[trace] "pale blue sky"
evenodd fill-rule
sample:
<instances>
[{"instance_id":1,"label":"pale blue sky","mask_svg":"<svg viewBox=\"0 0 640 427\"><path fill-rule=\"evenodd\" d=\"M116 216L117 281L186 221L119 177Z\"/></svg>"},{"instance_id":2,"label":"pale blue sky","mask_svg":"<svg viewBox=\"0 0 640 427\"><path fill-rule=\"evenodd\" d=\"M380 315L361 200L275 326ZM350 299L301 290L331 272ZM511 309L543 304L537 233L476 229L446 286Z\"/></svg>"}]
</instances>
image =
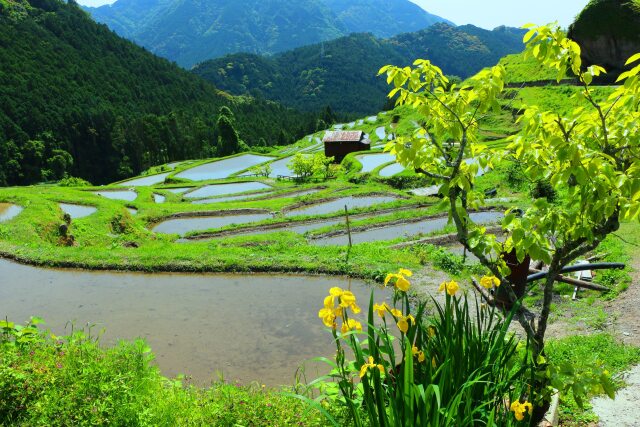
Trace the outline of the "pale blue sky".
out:
<instances>
[{"instance_id":1,"label":"pale blue sky","mask_svg":"<svg viewBox=\"0 0 640 427\"><path fill-rule=\"evenodd\" d=\"M99 6L106 4L111 4L115 2L115 0L75 0L80 4L86 6L96 7Z\"/></svg>"},{"instance_id":2,"label":"pale blue sky","mask_svg":"<svg viewBox=\"0 0 640 427\"><path fill-rule=\"evenodd\" d=\"M589 0L542 0L528 1L506 0L410 0L430 12L450 20L458 25L471 24L488 29L492 29L500 25L519 27L527 23L544 24L557 21L565 28L572 23L575 17L587 4Z\"/></svg>"},{"instance_id":3,"label":"pale blue sky","mask_svg":"<svg viewBox=\"0 0 640 427\"><path fill-rule=\"evenodd\" d=\"M583 7L587 4L589 0L542 0L528 1L506 0L410 0L432 13L438 15L451 21L458 25L471 24L488 29L492 29L500 25L519 27L528 22L539 24L549 23L557 20L563 27L567 27ZM81 5L96 6L112 3L116 0L77 0Z\"/></svg>"}]
</instances>

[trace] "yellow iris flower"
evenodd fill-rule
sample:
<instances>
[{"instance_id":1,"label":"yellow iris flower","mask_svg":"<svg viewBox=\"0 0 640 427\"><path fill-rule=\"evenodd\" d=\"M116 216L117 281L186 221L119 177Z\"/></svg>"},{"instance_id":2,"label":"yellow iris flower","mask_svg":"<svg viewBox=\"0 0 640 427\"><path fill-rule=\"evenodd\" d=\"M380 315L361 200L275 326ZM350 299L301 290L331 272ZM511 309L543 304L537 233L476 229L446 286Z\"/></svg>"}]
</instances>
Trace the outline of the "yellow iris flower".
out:
<instances>
[{"instance_id":1,"label":"yellow iris flower","mask_svg":"<svg viewBox=\"0 0 640 427\"><path fill-rule=\"evenodd\" d=\"M425 355L424 352L418 349L417 346L413 346L412 349L412 354L413 356L417 356L418 360L418 362L422 363L425 359Z\"/></svg>"},{"instance_id":2,"label":"yellow iris flower","mask_svg":"<svg viewBox=\"0 0 640 427\"><path fill-rule=\"evenodd\" d=\"M373 308L374 312L375 310L379 316L379 317L384 318L386 313L386 311L390 311L391 310L387 303L385 302L386 303L378 304L374 304Z\"/></svg>"},{"instance_id":3,"label":"yellow iris flower","mask_svg":"<svg viewBox=\"0 0 640 427\"><path fill-rule=\"evenodd\" d=\"M493 276L485 276L481 278L480 282L481 286L482 286L487 289L490 289L494 287L499 287L501 283L499 279L497 277Z\"/></svg>"},{"instance_id":4,"label":"yellow iris flower","mask_svg":"<svg viewBox=\"0 0 640 427\"><path fill-rule=\"evenodd\" d=\"M411 277L413 273L409 270L400 268L397 274L390 273L386 277L384 283L386 287L391 280L395 279L395 287L399 290L404 292L408 291L410 287L410 283L407 277Z\"/></svg>"},{"instance_id":5,"label":"yellow iris flower","mask_svg":"<svg viewBox=\"0 0 640 427\"><path fill-rule=\"evenodd\" d=\"M411 324L415 324L415 318L411 315L407 315L409 316L400 316L400 317L397 323L398 329L402 332L406 334L409 328L409 322L407 321L411 321Z\"/></svg>"},{"instance_id":6,"label":"yellow iris flower","mask_svg":"<svg viewBox=\"0 0 640 427\"><path fill-rule=\"evenodd\" d=\"M356 297L352 292L348 291L344 291L340 297L340 306L346 308L350 308L356 314L360 313L361 309L356 303Z\"/></svg>"},{"instance_id":7,"label":"yellow iris flower","mask_svg":"<svg viewBox=\"0 0 640 427\"><path fill-rule=\"evenodd\" d=\"M382 374L384 373L384 369L383 365L375 363L373 358L371 355L368 360L368 362L363 364L360 370L360 378L364 377L369 369L379 369L380 373Z\"/></svg>"},{"instance_id":8,"label":"yellow iris flower","mask_svg":"<svg viewBox=\"0 0 640 427\"><path fill-rule=\"evenodd\" d=\"M347 321L343 323L341 330L342 333L345 334L350 331L355 330L362 331L362 327L361 323L353 319L348 319Z\"/></svg>"},{"instance_id":9,"label":"yellow iris flower","mask_svg":"<svg viewBox=\"0 0 640 427\"><path fill-rule=\"evenodd\" d=\"M517 400L511 403L510 410L514 412L514 417L515 415L516 420L520 421L524 420L526 412L530 415L532 414L532 410L533 408L532 404L527 401L523 403Z\"/></svg>"},{"instance_id":10,"label":"yellow iris flower","mask_svg":"<svg viewBox=\"0 0 640 427\"><path fill-rule=\"evenodd\" d=\"M356 298L352 292L344 290L338 287L334 287L329 290L329 295L324 299L323 308L319 310L318 316L321 318L325 326L335 329L337 328L336 319L344 317L344 309L349 308L356 314L361 311L356 302ZM340 301L338 306L336 306L336 298Z\"/></svg>"},{"instance_id":11,"label":"yellow iris flower","mask_svg":"<svg viewBox=\"0 0 640 427\"><path fill-rule=\"evenodd\" d=\"M459 289L459 284L453 280L449 282L444 281L446 282L441 283L440 287L439 288L439 292L442 292L446 290L446 291L450 296L454 296L457 292Z\"/></svg>"},{"instance_id":12,"label":"yellow iris flower","mask_svg":"<svg viewBox=\"0 0 640 427\"><path fill-rule=\"evenodd\" d=\"M319 318L321 318L325 326L335 329L336 327L337 310L332 308L327 308L325 307L320 310L318 314ZM340 312L341 315L341 309Z\"/></svg>"},{"instance_id":13,"label":"yellow iris flower","mask_svg":"<svg viewBox=\"0 0 640 427\"><path fill-rule=\"evenodd\" d=\"M340 307L346 308L350 308L356 314L360 313L361 309L356 303L356 298L354 294L350 291L342 289L338 287L332 287L329 292L330 292L329 296L325 298L325 307L327 307L328 301L330 305L334 307L336 298L339 300Z\"/></svg>"}]
</instances>

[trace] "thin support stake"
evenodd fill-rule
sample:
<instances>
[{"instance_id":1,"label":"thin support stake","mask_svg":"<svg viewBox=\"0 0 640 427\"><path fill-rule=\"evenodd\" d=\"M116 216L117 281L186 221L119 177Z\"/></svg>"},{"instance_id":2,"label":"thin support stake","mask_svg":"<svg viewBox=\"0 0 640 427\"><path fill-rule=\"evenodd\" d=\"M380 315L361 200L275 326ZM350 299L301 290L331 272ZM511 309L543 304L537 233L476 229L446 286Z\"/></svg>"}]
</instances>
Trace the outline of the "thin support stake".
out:
<instances>
[{"instance_id":1,"label":"thin support stake","mask_svg":"<svg viewBox=\"0 0 640 427\"><path fill-rule=\"evenodd\" d=\"M346 204L345 205L345 212L346 224L348 239L348 247L346 257L346 262L348 263L351 250L352 246L352 239L350 225L349 219L348 208Z\"/></svg>"}]
</instances>

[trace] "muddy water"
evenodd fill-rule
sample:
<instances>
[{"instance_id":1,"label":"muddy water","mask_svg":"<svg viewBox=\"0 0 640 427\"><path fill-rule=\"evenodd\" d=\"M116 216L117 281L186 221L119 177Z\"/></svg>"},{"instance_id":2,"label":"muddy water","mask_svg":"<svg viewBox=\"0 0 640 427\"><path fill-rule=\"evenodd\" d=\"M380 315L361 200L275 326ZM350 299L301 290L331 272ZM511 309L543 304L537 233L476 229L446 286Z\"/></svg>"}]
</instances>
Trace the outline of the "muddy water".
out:
<instances>
[{"instance_id":1,"label":"muddy water","mask_svg":"<svg viewBox=\"0 0 640 427\"><path fill-rule=\"evenodd\" d=\"M188 232L220 228L232 224L241 224L260 221L273 217L267 213L260 213L258 214L230 215L224 216L195 217L177 218L164 221L155 226L152 231L159 233L184 235Z\"/></svg>"},{"instance_id":2,"label":"muddy water","mask_svg":"<svg viewBox=\"0 0 640 427\"><path fill-rule=\"evenodd\" d=\"M343 210L346 204L350 211L351 210L357 208L367 207L379 204L386 203L398 200L395 196L373 196L357 197L349 196L327 202L309 205L289 211L284 214L288 217L302 215L318 215L331 213Z\"/></svg>"},{"instance_id":3,"label":"muddy water","mask_svg":"<svg viewBox=\"0 0 640 427\"><path fill-rule=\"evenodd\" d=\"M174 376L181 373L193 376L196 382L203 384L216 377L216 370L222 371L227 380L239 380L245 384L255 380L268 385L291 384L297 367L311 358L319 356L331 357L336 351L330 335L316 315L330 287L338 286L344 288L349 286L347 279L311 276L146 274L41 269L20 265L0 259L0 318L23 322L33 315L45 318L48 327L56 334L64 334L66 322L73 320L78 327L90 322L95 324L94 333L106 327L102 342L109 345L120 339L145 338L154 351L157 363L165 376ZM366 284L353 280L351 286L365 314L370 289ZM306 372L313 379L317 372L313 367ZM375 299L381 301L383 293L378 290Z\"/></svg>"},{"instance_id":4,"label":"muddy water","mask_svg":"<svg viewBox=\"0 0 640 427\"><path fill-rule=\"evenodd\" d=\"M92 206L86 206L73 204L59 203L59 205L63 212L69 214L72 219L77 219L89 216L96 212L97 212L97 208Z\"/></svg>"},{"instance_id":5,"label":"muddy water","mask_svg":"<svg viewBox=\"0 0 640 427\"><path fill-rule=\"evenodd\" d=\"M93 193L102 196L109 199L117 200L130 201L134 201L137 197L137 193L134 191L98 191Z\"/></svg>"},{"instance_id":6,"label":"muddy water","mask_svg":"<svg viewBox=\"0 0 640 427\"><path fill-rule=\"evenodd\" d=\"M226 178L240 171L273 159L273 157L261 156L249 154L239 156L201 165L178 173L175 177L189 179L195 181L199 181Z\"/></svg>"},{"instance_id":7,"label":"muddy water","mask_svg":"<svg viewBox=\"0 0 640 427\"><path fill-rule=\"evenodd\" d=\"M235 183L211 185L205 186L189 193L184 196L187 198L198 198L209 197L254 191L273 188L271 186L258 182L238 182L240 183Z\"/></svg>"},{"instance_id":8,"label":"muddy water","mask_svg":"<svg viewBox=\"0 0 640 427\"><path fill-rule=\"evenodd\" d=\"M0 222L4 222L9 220L17 216L23 209L22 207L7 203L0 203Z\"/></svg>"},{"instance_id":9,"label":"muddy water","mask_svg":"<svg viewBox=\"0 0 640 427\"><path fill-rule=\"evenodd\" d=\"M379 154L359 155L355 158L361 163L363 167L361 172L365 173L370 172L382 165L396 160L396 156L388 153Z\"/></svg>"},{"instance_id":10,"label":"muddy water","mask_svg":"<svg viewBox=\"0 0 640 427\"><path fill-rule=\"evenodd\" d=\"M165 179L171 172L166 172L168 173L163 173L134 179L123 182L117 185L122 186L127 186L131 187L142 186L149 186L161 183L163 183Z\"/></svg>"},{"instance_id":11,"label":"muddy water","mask_svg":"<svg viewBox=\"0 0 640 427\"><path fill-rule=\"evenodd\" d=\"M443 217L410 223L406 223L357 232L352 232L352 240L353 244L378 241L391 240L402 237L406 237L419 234L426 234L441 230L448 224L448 217ZM475 223L486 224L495 222L502 218L502 213L494 212L482 212L470 214L472 219ZM333 237L311 240L310 243L317 246L340 245L348 245L348 238L345 234Z\"/></svg>"}]
</instances>

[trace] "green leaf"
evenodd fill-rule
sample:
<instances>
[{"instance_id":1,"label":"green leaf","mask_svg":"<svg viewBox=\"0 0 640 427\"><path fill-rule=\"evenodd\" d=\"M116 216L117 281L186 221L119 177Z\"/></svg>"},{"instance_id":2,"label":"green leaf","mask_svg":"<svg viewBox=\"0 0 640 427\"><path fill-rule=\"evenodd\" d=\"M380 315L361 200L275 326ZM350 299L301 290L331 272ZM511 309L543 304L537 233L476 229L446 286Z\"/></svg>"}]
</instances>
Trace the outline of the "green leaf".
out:
<instances>
[{"instance_id":1,"label":"green leaf","mask_svg":"<svg viewBox=\"0 0 640 427\"><path fill-rule=\"evenodd\" d=\"M530 29L525 35L523 38L523 43L528 43L531 38L536 34L537 30L535 29Z\"/></svg>"},{"instance_id":2,"label":"green leaf","mask_svg":"<svg viewBox=\"0 0 640 427\"><path fill-rule=\"evenodd\" d=\"M640 60L640 53L637 53L632 56L626 61L625 65L630 65L630 64L635 62L639 60Z\"/></svg>"}]
</instances>

